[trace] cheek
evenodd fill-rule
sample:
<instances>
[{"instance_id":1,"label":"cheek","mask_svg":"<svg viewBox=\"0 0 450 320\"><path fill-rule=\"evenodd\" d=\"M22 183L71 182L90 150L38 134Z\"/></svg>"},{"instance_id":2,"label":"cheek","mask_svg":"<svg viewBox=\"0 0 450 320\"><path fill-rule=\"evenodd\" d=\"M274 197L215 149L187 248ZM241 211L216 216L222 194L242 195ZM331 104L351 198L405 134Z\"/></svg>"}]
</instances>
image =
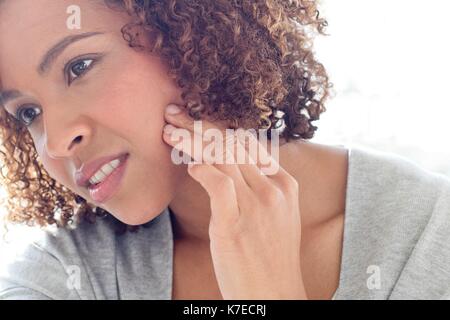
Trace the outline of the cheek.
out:
<instances>
[{"instance_id":1,"label":"cheek","mask_svg":"<svg viewBox=\"0 0 450 320\"><path fill-rule=\"evenodd\" d=\"M163 67L156 58L136 53L126 57L126 62L121 63L127 71L115 76L104 74L108 81L98 81L91 91L84 95L88 104L95 107L89 113L90 117L96 121L98 127L110 132L104 136L116 137L123 148L127 148L139 161L135 162L141 167L153 168L147 172L140 171L133 179L138 180L149 175L162 176L158 178L173 180L185 173L181 167L172 164L170 158L171 147L166 144L162 138L163 128L165 124L164 113L165 107L171 103L182 104L181 91L167 75ZM43 164L50 176L76 193L77 189L72 177L69 176L70 168L66 168L62 162L48 157L44 152L42 141L36 140L35 144ZM115 141L110 143L116 145ZM156 172L152 169L158 168Z\"/></svg>"},{"instance_id":2,"label":"cheek","mask_svg":"<svg viewBox=\"0 0 450 320\"><path fill-rule=\"evenodd\" d=\"M76 193L77 191L77 187L74 180L69 174L69 170L61 160L55 160L49 157L48 157L46 153L39 153L41 161L43 166L50 176L52 178L69 189Z\"/></svg>"},{"instance_id":3,"label":"cheek","mask_svg":"<svg viewBox=\"0 0 450 320\"><path fill-rule=\"evenodd\" d=\"M68 187L72 187L71 179L68 175L67 171L62 161L55 160L48 156L45 150L44 145L44 139L41 137L37 138L33 138L36 151L43 166L50 176L58 182L63 184Z\"/></svg>"},{"instance_id":4,"label":"cheek","mask_svg":"<svg viewBox=\"0 0 450 320\"><path fill-rule=\"evenodd\" d=\"M126 51L131 52L120 58L125 61L121 64L127 71L109 79L104 88L99 88L99 92L105 92L97 103L101 110L96 118L103 117L103 122L124 139L143 151L146 147L150 151L155 148L163 148L167 146L162 139L163 128L165 124L164 113L165 107L172 102L182 104L181 91L167 75L165 69L160 60L147 54L136 53L132 51Z\"/></svg>"},{"instance_id":5,"label":"cheek","mask_svg":"<svg viewBox=\"0 0 450 320\"><path fill-rule=\"evenodd\" d=\"M127 72L120 73L115 77L109 77L107 86L96 91L108 93L97 97L96 104L101 110L95 116L101 123L101 127L108 128L112 136L117 137L125 143L124 147L135 157L135 165L131 171L132 183L138 185L148 185L148 181L154 180L159 181L176 181L184 172L180 166L175 166L171 161L170 155L172 148L164 142L162 136L165 123L164 115L165 107L171 103L182 104L181 91L176 85L166 74L164 67L158 59L147 54L131 53L120 58L117 64L124 66Z\"/></svg>"}]
</instances>

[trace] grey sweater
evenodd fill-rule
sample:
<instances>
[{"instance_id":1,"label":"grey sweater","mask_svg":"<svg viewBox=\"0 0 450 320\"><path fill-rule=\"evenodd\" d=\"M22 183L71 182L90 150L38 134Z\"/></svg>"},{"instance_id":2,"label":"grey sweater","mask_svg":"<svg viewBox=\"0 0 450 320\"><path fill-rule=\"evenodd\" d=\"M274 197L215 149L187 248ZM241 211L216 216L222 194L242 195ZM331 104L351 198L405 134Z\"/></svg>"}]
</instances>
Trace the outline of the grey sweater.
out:
<instances>
[{"instance_id":1,"label":"grey sweater","mask_svg":"<svg viewBox=\"0 0 450 320\"><path fill-rule=\"evenodd\" d=\"M343 251L339 286L333 299L450 299L450 179L443 175L425 170L413 162L400 156L362 147L346 146L349 151L349 165L346 202ZM110 218L99 219L95 224L82 223L74 230L39 231L32 240L19 247L14 241L3 245L0 254L0 299L171 299L172 279L173 238L169 212L166 208L161 214L148 223L148 228L142 228L136 233L130 233L120 236L115 235Z\"/></svg>"}]
</instances>

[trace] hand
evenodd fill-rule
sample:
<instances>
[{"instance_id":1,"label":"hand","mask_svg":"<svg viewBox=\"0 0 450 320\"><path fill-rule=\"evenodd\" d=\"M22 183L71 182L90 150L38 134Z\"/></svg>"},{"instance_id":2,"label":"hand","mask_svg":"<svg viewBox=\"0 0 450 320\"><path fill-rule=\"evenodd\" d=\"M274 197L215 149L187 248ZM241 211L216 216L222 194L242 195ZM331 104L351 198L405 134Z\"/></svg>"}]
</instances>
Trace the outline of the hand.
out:
<instances>
[{"instance_id":1,"label":"hand","mask_svg":"<svg viewBox=\"0 0 450 320\"><path fill-rule=\"evenodd\" d=\"M262 165L268 160L273 165L275 160L254 135L251 143L257 143L260 157L254 159L249 152L248 146L235 136L231 140L223 139L224 155L230 150L226 147L234 146L246 155L246 159L255 160L230 164L213 162L206 154L193 152L194 140L201 141L204 149L209 144L204 132L211 128L220 130L225 138L225 127L202 119L202 132L195 131L193 119L184 111L176 114L166 113L166 120L169 124L165 127L163 138L166 143L188 155L197 162L203 162L188 166L188 172L192 178L199 182L209 195L211 208L211 218L209 226L210 247L214 268L220 291L224 299L307 299L302 277L300 257L301 223L298 201L299 194L297 181L280 166L275 174L269 176L261 173ZM174 132L190 133L190 143L180 143L179 139L175 139Z\"/></svg>"}]
</instances>

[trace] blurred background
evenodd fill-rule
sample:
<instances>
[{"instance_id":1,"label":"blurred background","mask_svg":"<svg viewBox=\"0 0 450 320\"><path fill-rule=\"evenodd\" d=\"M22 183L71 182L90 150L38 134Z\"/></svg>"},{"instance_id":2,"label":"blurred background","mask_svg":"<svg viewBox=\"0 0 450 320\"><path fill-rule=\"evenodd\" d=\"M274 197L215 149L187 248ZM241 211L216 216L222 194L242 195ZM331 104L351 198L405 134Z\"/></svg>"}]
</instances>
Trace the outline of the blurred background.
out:
<instances>
[{"instance_id":1,"label":"blurred background","mask_svg":"<svg viewBox=\"0 0 450 320\"><path fill-rule=\"evenodd\" d=\"M361 145L401 155L430 170L450 176L450 149L447 145L447 139L450 135L450 102L446 94L450 91L448 77L450 73L450 47L449 42L450 21L448 17L450 10L450 1L442 0L321 0L320 15L327 19L328 25L326 32L329 36L321 36L317 38L315 45L316 54L327 70L334 85L335 97L328 101L327 110L315 124L319 128L316 136L312 141L329 144L350 143L354 145Z\"/></svg>"}]
</instances>

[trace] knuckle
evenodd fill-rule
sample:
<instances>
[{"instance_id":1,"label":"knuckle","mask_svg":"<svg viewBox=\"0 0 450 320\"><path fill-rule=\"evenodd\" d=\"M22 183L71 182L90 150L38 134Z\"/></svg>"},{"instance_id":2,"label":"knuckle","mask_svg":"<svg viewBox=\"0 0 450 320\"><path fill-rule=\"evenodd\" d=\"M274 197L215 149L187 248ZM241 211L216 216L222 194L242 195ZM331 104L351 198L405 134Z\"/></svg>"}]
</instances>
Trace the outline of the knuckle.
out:
<instances>
[{"instance_id":1,"label":"knuckle","mask_svg":"<svg viewBox=\"0 0 450 320\"><path fill-rule=\"evenodd\" d=\"M224 139L225 147L226 149L224 150L230 150L229 148L233 147L235 144L237 140L236 139L236 134L234 133L229 133L225 132Z\"/></svg>"},{"instance_id":2,"label":"knuckle","mask_svg":"<svg viewBox=\"0 0 450 320\"><path fill-rule=\"evenodd\" d=\"M281 186L287 191L295 191L299 189L298 181L293 177L290 175L285 175L280 178Z\"/></svg>"},{"instance_id":3,"label":"knuckle","mask_svg":"<svg viewBox=\"0 0 450 320\"><path fill-rule=\"evenodd\" d=\"M188 118L184 117L179 120L179 121L182 127L187 128L193 127L193 121Z\"/></svg>"},{"instance_id":4,"label":"knuckle","mask_svg":"<svg viewBox=\"0 0 450 320\"><path fill-rule=\"evenodd\" d=\"M270 185L265 187L262 196L263 202L266 204L270 204L270 205L279 203L283 201L284 197L284 195L281 189L280 189L275 186Z\"/></svg>"},{"instance_id":5,"label":"knuckle","mask_svg":"<svg viewBox=\"0 0 450 320\"><path fill-rule=\"evenodd\" d=\"M224 174L219 177L217 184L218 191L223 190L226 188L234 188L234 182L232 178Z\"/></svg>"}]
</instances>

